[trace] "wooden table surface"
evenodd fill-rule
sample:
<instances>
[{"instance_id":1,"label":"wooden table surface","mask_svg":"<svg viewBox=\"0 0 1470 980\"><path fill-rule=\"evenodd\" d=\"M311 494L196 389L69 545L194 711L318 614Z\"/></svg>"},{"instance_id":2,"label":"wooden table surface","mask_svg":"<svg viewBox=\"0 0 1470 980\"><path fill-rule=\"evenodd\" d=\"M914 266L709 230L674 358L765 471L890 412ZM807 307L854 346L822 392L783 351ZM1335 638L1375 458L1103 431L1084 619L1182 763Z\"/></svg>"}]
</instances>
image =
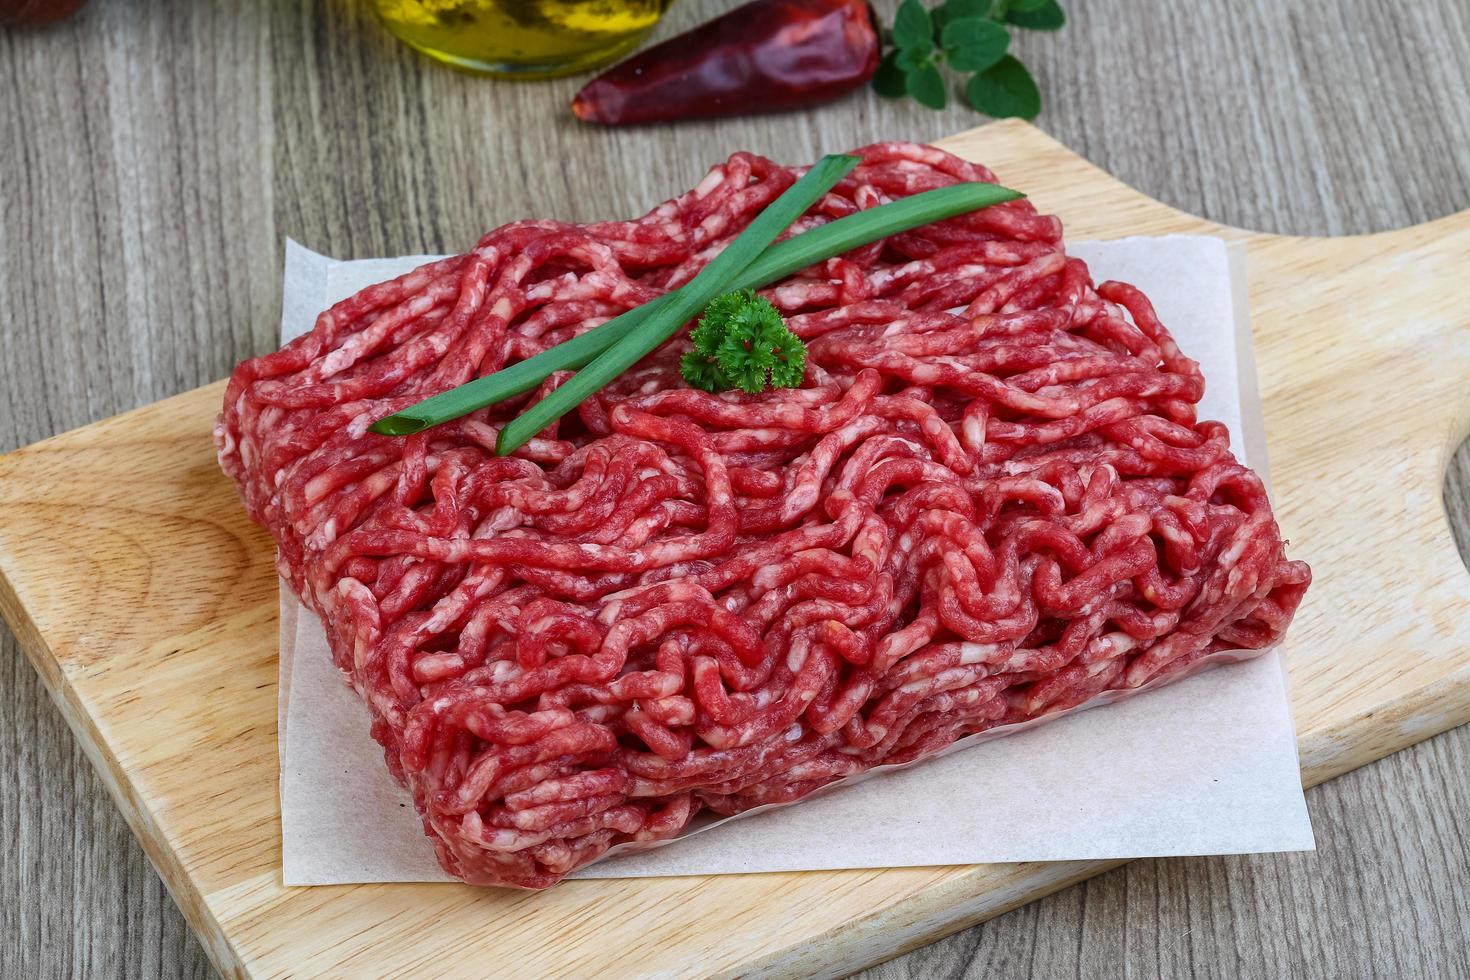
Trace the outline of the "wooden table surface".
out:
<instances>
[{"instance_id":1,"label":"wooden table surface","mask_svg":"<svg viewBox=\"0 0 1470 980\"><path fill-rule=\"evenodd\" d=\"M491 226L529 214L580 220L630 215L694 182L723 153L742 147L794 162L880 138L932 139L983 121L960 106L938 113L861 94L815 112L661 129L606 131L577 126L564 107L576 81L510 84L461 76L428 63L384 36L357 0L308 0L270 4L95 0L77 19L43 31L0 35L0 452L224 376L237 360L275 347L283 237L341 257L460 250ZM1068 4L1073 22L1058 35L1029 35L1019 46L1045 92L1039 126L1115 175L1165 202L1228 224L1281 232L1342 235L1399 227L1470 207L1470 8L1461 0L1395 4L1358 0L1314 7L1262 0L1098 0ZM1307 793L1319 845L1314 854L1139 861L868 971L866 977L999 976L1470 976L1470 729L1459 728ZM7 631L0 632L0 972L7 976L207 977L210 966ZM1470 455L1462 447L1445 490L1465 552L1470 522ZM682 0L660 30L665 37L733 4L732 0Z\"/></svg>"}]
</instances>

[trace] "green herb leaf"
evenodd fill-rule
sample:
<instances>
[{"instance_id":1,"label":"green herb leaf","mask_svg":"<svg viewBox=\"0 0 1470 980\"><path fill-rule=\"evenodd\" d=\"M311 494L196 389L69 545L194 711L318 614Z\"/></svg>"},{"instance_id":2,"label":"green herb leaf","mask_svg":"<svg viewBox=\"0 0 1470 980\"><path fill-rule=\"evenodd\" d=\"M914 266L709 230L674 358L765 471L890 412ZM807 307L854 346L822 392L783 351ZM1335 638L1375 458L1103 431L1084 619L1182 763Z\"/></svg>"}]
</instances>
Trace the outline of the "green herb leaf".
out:
<instances>
[{"instance_id":1,"label":"green herb leaf","mask_svg":"<svg viewBox=\"0 0 1470 980\"><path fill-rule=\"evenodd\" d=\"M933 27L929 12L919 0L903 0L896 13L893 28L893 38L895 46L901 49L923 47L927 50L933 47Z\"/></svg>"},{"instance_id":2,"label":"green herb leaf","mask_svg":"<svg viewBox=\"0 0 1470 980\"><path fill-rule=\"evenodd\" d=\"M710 303L690 337L696 348L681 359L681 373L690 385L714 392L736 387L749 393L759 393L768 387L798 387L804 376L805 346L786 326L778 310L767 300L747 288L722 295Z\"/></svg>"},{"instance_id":3,"label":"green herb leaf","mask_svg":"<svg viewBox=\"0 0 1470 980\"><path fill-rule=\"evenodd\" d=\"M687 383L693 387L712 392L729 389L733 385L714 360L703 352L692 350L684 354L680 362L681 373Z\"/></svg>"},{"instance_id":4,"label":"green herb leaf","mask_svg":"<svg viewBox=\"0 0 1470 980\"><path fill-rule=\"evenodd\" d=\"M969 18L988 18L991 14L991 0L948 0L930 12L936 32L941 32L947 23L957 20Z\"/></svg>"},{"instance_id":5,"label":"green herb leaf","mask_svg":"<svg viewBox=\"0 0 1470 980\"><path fill-rule=\"evenodd\" d=\"M746 305L754 299L754 293L750 290L731 292L718 296L710 302L690 335L695 350L708 357L713 357L720 346L728 330L728 324L742 313Z\"/></svg>"},{"instance_id":6,"label":"green herb leaf","mask_svg":"<svg viewBox=\"0 0 1470 980\"><path fill-rule=\"evenodd\" d=\"M932 65L933 45L917 46L898 50L895 56L895 65L901 72L908 73Z\"/></svg>"},{"instance_id":7,"label":"green herb leaf","mask_svg":"<svg viewBox=\"0 0 1470 980\"><path fill-rule=\"evenodd\" d=\"M753 393L763 390L770 382L772 372L801 343L791 333L776 308L763 298L747 293L749 300L747 307L731 324L716 358L721 367L743 390Z\"/></svg>"},{"instance_id":8,"label":"green herb leaf","mask_svg":"<svg viewBox=\"0 0 1470 980\"><path fill-rule=\"evenodd\" d=\"M937 69L931 65L922 67L908 73L906 77L906 88L909 94L921 104L933 109L943 109L947 102L947 93L943 78Z\"/></svg>"},{"instance_id":9,"label":"green herb leaf","mask_svg":"<svg viewBox=\"0 0 1470 980\"><path fill-rule=\"evenodd\" d=\"M972 107L995 118L1018 117L1029 120L1034 118L1040 111L1041 99L1036 83L1025 67L1013 56L1007 55L993 66L973 76L967 86L966 96Z\"/></svg>"},{"instance_id":10,"label":"green herb leaf","mask_svg":"<svg viewBox=\"0 0 1470 980\"><path fill-rule=\"evenodd\" d=\"M1016 9L1009 10L1004 17L1007 22L1026 29L1050 31L1058 30L1065 25L1066 19L1063 10L1055 0L1044 0L1039 5L1032 8Z\"/></svg>"},{"instance_id":11,"label":"green herb leaf","mask_svg":"<svg viewBox=\"0 0 1470 980\"><path fill-rule=\"evenodd\" d=\"M722 370L740 390L752 394L765 390L775 358L771 349L732 334L727 337L717 356L717 362Z\"/></svg>"},{"instance_id":12,"label":"green herb leaf","mask_svg":"<svg viewBox=\"0 0 1470 980\"><path fill-rule=\"evenodd\" d=\"M873 87L880 96L891 99L903 97L906 93L904 70L896 65L897 51L890 51L881 61L872 80Z\"/></svg>"},{"instance_id":13,"label":"green herb leaf","mask_svg":"<svg viewBox=\"0 0 1470 980\"><path fill-rule=\"evenodd\" d=\"M967 72L982 71L997 63L1006 53L1010 39L1009 32L1002 26L992 21L978 18L966 18L947 22L942 33L942 41L947 63L955 70Z\"/></svg>"},{"instance_id":14,"label":"green herb leaf","mask_svg":"<svg viewBox=\"0 0 1470 980\"><path fill-rule=\"evenodd\" d=\"M777 348L778 358L771 370L771 387L776 388L795 388L800 386L804 380L807 352L805 345L789 329L784 331L785 335Z\"/></svg>"},{"instance_id":15,"label":"green herb leaf","mask_svg":"<svg viewBox=\"0 0 1470 980\"><path fill-rule=\"evenodd\" d=\"M1008 6L1008 10L1022 12L1033 11L1056 1L1054 0L1009 0Z\"/></svg>"}]
</instances>

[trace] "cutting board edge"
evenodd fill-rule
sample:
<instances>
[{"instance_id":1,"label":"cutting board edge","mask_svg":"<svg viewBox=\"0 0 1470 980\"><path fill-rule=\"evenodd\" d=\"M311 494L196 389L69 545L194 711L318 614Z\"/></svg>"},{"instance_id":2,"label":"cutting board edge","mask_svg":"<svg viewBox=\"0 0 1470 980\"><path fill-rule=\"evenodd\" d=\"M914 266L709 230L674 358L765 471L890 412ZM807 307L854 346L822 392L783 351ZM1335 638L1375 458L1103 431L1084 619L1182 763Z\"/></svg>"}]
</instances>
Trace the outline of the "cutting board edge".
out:
<instances>
[{"instance_id":1,"label":"cutting board edge","mask_svg":"<svg viewBox=\"0 0 1470 980\"><path fill-rule=\"evenodd\" d=\"M0 604L29 659L121 811L193 928L203 937L212 962L227 976L249 976L256 961L267 973L280 964L235 948L214 914L209 899L201 893L149 810L117 779L118 764L63 666L18 598L9 577L0 570ZM802 975L827 954L821 950L840 952L838 933L903 936L893 949L881 950L874 940L854 940L865 952L841 954L843 969L867 966L977 923L1127 862L1119 861L1088 862L1058 878L994 902L984 891L972 891L953 905L950 892L983 881L984 875L965 872L915 897L875 912L870 918L850 921L846 927L768 954L748 966L754 975ZM1315 785L1470 720L1470 705L1463 682L1470 681L1470 668L1450 679L1416 688L1400 702L1387 702L1331 728L1304 734L1302 749L1305 785ZM1430 730L1419 730L1386 740L1374 737L1371 721L1386 712L1407 716L1439 711L1441 722ZM1451 715L1437 699L1444 692L1460 698ZM203 397L210 385L175 397ZM162 410L160 402L134 411Z\"/></svg>"},{"instance_id":2,"label":"cutting board edge","mask_svg":"<svg viewBox=\"0 0 1470 980\"><path fill-rule=\"evenodd\" d=\"M985 865L977 865L914 897L784 949L771 952L748 964L744 971L719 976L789 977L842 976L879 963L1131 862L1130 858L1105 860L1037 863L1039 869L1064 871L1059 876L994 902L993 894L979 889ZM1297 736L1304 788L1315 787L1470 721L1470 664L1433 683L1420 686L1398 701L1386 701L1343 722ZM836 941L839 933L861 951L869 948L867 936L903 936L895 947L870 956L843 953ZM1394 735L1386 738L1372 727L1373 722L1395 721ZM1405 726L1414 719L1429 719L1424 725ZM840 955L824 959L828 946Z\"/></svg>"},{"instance_id":3,"label":"cutting board edge","mask_svg":"<svg viewBox=\"0 0 1470 980\"><path fill-rule=\"evenodd\" d=\"M0 614L14 633L18 644L64 721L169 893L205 949L212 964L226 977L248 977L244 962L194 878L189 873L171 840L139 795L84 702L61 662L20 600L9 575L0 566Z\"/></svg>"},{"instance_id":4,"label":"cutting board edge","mask_svg":"<svg viewBox=\"0 0 1470 980\"><path fill-rule=\"evenodd\" d=\"M1383 701L1373 707L1334 724L1307 732L1298 731L1298 749L1302 767L1304 788L1319 785L1470 722L1470 664L1463 664L1457 670L1415 688L1399 699ZM1387 734L1376 726L1394 725Z\"/></svg>"},{"instance_id":5,"label":"cutting board edge","mask_svg":"<svg viewBox=\"0 0 1470 980\"><path fill-rule=\"evenodd\" d=\"M1128 863L1130 859L1032 863L1045 878L1034 887L997 892L979 890L981 875L967 870L900 904L877 911L755 959L736 972L721 972L710 975L723 978L777 978L842 977L891 959ZM896 945L879 947L880 937L902 937ZM841 944L850 942L855 948L853 954L842 951Z\"/></svg>"},{"instance_id":6,"label":"cutting board edge","mask_svg":"<svg viewBox=\"0 0 1470 980\"><path fill-rule=\"evenodd\" d=\"M1069 147L1032 123L1016 118L991 121L933 141L931 145L946 149L966 142L1009 133L1080 161L1098 178L1138 200L1134 203L1179 221L1199 226L1187 233L1217 234L1228 239L1251 239L1260 244L1296 243L1349 244L1369 246L1401 244L1405 240L1432 237L1451 232L1464 232L1470 225L1470 207L1415 224L1363 233L1343 235L1304 235L1247 228L1215 221L1160 200L1104 169L1080 152ZM997 174L1004 180L1007 175Z\"/></svg>"}]
</instances>

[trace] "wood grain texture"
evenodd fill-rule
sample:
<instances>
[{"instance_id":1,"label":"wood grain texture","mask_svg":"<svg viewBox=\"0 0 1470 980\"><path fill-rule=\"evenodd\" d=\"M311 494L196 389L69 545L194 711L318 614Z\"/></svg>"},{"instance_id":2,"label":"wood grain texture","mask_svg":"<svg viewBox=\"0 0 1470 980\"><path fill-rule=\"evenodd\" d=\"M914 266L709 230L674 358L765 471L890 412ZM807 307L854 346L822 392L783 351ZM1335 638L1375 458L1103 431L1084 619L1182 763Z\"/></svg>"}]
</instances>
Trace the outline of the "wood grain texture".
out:
<instances>
[{"instance_id":1,"label":"wood grain texture","mask_svg":"<svg viewBox=\"0 0 1470 980\"><path fill-rule=\"evenodd\" d=\"M244 516L233 489L217 470L209 435L224 385L216 383L0 456L0 607L113 797L217 965L229 975L389 972L399 975L831 975L849 972L1060 888L1117 862L1080 862L568 882L540 895L448 885L375 885L291 890L280 886L275 724L276 610L273 547ZM1227 229L1145 198L1026 124L1010 121L939 142L1006 175L1019 174L1038 209L1065 215L1078 239L1190 231L1221 235L1245 246L1262 398L1282 528L1318 573L1287 645L1304 780L1312 785L1470 719L1470 577L1454 548L1437 487L1450 447L1464 435L1470 412L1457 379L1470 375L1470 322L1456 296L1441 289L1470 251L1470 211L1408 229L1353 238L1305 239ZM1391 404L1355 398L1370 378L1402 395Z\"/></svg>"},{"instance_id":2,"label":"wood grain texture","mask_svg":"<svg viewBox=\"0 0 1470 980\"><path fill-rule=\"evenodd\" d=\"M930 139L974 119L958 108L938 115L861 96L817 112L664 131L602 132L572 128L558 108L576 84L493 85L437 69L383 39L348 0L272 5L94 2L78 20L38 34L0 36L0 76L15 97L0 99L0 353L4 367L0 448L7 449L223 375L234 361L272 343L282 234L345 257L461 247L489 225L530 212L581 218L629 213L691 181L717 152L739 145L795 160L885 134ZM1456 0L1401 7L1354 0L1322 11L1260 1L1180 4L1089 2L1063 33L1022 43L1049 99L1040 125L1123 179L1162 200L1233 225L1316 234L1380 230L1442 215L1470 205L1467 10ZM880 968L884 975L1276 975L1284 965L1323 975L1465 975L1469 736L1462 728L1309 793L1321 849L1315 856L1139 862ZM18 776L0 785L0 827L16 845L0 852L0 961L29 975L199 975L207 968L127 831L6 638L0 760ZM690 25L724 3L676 6L664 33Z\"/></svg>"}]
</instances>

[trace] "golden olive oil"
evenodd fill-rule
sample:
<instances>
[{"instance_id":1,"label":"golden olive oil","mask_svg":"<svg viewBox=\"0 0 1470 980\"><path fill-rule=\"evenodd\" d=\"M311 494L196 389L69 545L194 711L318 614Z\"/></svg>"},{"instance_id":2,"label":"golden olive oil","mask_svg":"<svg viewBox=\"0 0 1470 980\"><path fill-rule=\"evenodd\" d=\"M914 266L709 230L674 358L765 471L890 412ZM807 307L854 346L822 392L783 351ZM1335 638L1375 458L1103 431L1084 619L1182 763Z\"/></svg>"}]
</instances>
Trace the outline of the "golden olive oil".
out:
<instances>
[{"instance_id":1,"label":"golden olive oil","mask_svg":"<svg viewBox=\"0 0 1470 980\"><path fill-rule=\"evenodd\" d=\"M374 0L378 15L391 32L416 49L453 66L493 74L532 77L572 73L630 52L662 16L672 0Z\"/></svg>"}]
</instances>

